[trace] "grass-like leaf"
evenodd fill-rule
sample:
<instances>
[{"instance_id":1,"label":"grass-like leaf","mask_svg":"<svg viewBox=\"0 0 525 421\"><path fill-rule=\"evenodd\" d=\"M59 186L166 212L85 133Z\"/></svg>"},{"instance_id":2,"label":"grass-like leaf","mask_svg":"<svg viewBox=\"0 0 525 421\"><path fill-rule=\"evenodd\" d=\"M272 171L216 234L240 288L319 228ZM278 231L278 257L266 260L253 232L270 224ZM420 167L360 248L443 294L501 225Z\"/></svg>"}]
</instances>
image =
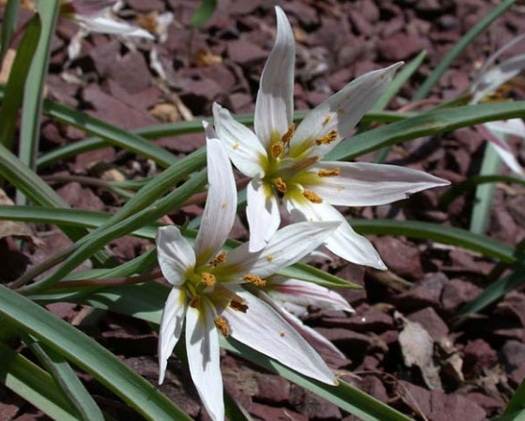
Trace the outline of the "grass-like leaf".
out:
<instances>
[{"instance_id":1,"label":"grass-like leaf","mask_svg":"<svg viewBox=\"0 0 525 421\"><path fill-rule=\"evenodd\" d=\"M86 372L122 399L128 405L144 417L151 420L191 420L187 415L152 385L136 373L110 352L80 331L26 298L0 285L0 315L13 325L36 338Z\"/></svg>"},{"instance_id":2,"label":"grass-like leaf","mask_svg":"<svg viewBox=\"0 0 525 421\"><path fill-rule=\"evenodd\" d=\"M0 64L2 64L11 42L12 35L16 33L16 27L18 19L19 4L19 0L8 0L6 5L4 11L2 22L0 45Z\"/></svg>"}]
</instances>

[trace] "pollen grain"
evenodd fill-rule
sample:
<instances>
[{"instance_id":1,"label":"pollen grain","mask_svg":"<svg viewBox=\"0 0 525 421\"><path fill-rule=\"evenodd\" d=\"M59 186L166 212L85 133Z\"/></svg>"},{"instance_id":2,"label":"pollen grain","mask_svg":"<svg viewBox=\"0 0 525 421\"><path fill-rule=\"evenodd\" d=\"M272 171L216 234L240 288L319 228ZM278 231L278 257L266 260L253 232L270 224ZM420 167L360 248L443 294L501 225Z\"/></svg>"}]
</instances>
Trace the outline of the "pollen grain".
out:
<instances>
[{"instance_id":1,"label":"pollen grain","mask_svg":"<svg viewBox=\"0 0 525 421\"><path fill-rule=\"evenodd\" d=\"M210 287L211 286L215 285L216 281L216 279L214 275L208 272L202 272L201 275L202 279L206 286Z\"/></svg>"},{"instance_id":2,"label":"pollen grain","mask_svg":"<svg viewBox=\"0 0 525 421\"><path fill-rule=\"evenodd\" d=\"M283 193L283 194L287 192L287 186L283 179L281 177L277 177L273 182L279 192Z\"/></svg>"},{"instance_id":3,"label":"pollen grain","mask_svg":"<svg viewBox=\"0 0 525 421\"><path fill-rule=\"evenodd\" d=\"M230 330L227 322L223 317L219 316L217 316L214 321L216 326L225 338L229 336Z\"/></svg>"},{"instance_id":4,"label":"pollen grain","mask_svg":"<svg viewBox=\"0 0 525 421\"><path fill-rule=\"evenodd\" d=\"M323 136L315 140L316 145L326 145L331 143L337 139L338 135L337 130L334 129L329 132Z\"/></svg>"},{"instance_id":5,"label":"pollen grain","mask_svg":"<svg viewBox=\"0 0 525 421\"><path fill-rule=\"evenodd\" d=\"M314 203L321 203L324 201L323 200L319 195L314 192L310 190L304 190L303 192L303 196L311 202Z\"/></svg>"},{"instance_id":6,"label":"pollen grain","mask_svg":"<svg viewBox=\"0 0 525 421\"><path fill-rule=\"evenodd\" d=\"M271 147L271 155L273 159L276 159L281 158L284 152L284 143L280 141L277 142L272 144Z\"/></svg>"},{"instance_id":7,"label":"pollen grain","mask_svg":"<svg viewBox=\"0 0 525 421\"><path fill-rule=\"evenodd\" d=\"M256 275L249 274L245 274L243 278L244 281L258 287L263 287L266 285L266 281L260 277Z\"/></svg>"},{"instance_id":8,"label":"pollen grain","mask_svg":"<svg viewBox=\"0 0 525 421\"><path fill-rule=\"evenodd\" d=\"M321 169L318 171L318 175L321 177L330 177L339 176L340 174L340 169L338 168L335 168L331 169Z\"/></svg>"},{"instance_id":9,"label":"pollen grain","mask_svg":"<svg viewBox=\"0 0 525 421\"><path fill-rule=\"evenodd\" d=\"M286 145L292 139L294 135L296 126L295 123L292 123L287 130L283 135L281 138L281 142Z\"/></svg>"}]
</instances>

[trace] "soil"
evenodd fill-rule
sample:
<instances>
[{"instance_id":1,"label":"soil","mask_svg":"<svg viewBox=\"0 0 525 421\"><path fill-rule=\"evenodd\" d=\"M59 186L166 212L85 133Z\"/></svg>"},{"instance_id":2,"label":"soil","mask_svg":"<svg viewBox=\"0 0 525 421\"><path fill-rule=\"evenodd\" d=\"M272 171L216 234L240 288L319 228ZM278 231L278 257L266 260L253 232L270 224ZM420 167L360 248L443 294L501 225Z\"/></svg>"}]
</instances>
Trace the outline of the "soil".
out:
<instances>
[{"instance_id":1,"label":"soil","mask_svg":"<svg viewBox=\"0 0 525 421\"><path fill-rule=\"evenodd\" d=\"M479 314L457 325L456 312L491 283L498 261L460 248L402 237L381 236L371 238L390 270L382 274L335 259L322 267L363 287L359 290L339 290L356 310L355 316L312 308L304 322L326 335L348 358L330 363L341 378L417 420L447 421L482 420L499 415L525 375L525 294L518 288ZM119 16L157 31L157 43L93 34L81 40L79 53L71 59L67 50L79 28L71 22L60 19L54 40L47 84L47 97L126 129L210 116L214 100L236 113L252 113L261 70L275 39L274 0L223 0L207 25L193 30L189 23L198 2L190 0L127 0ZM499 2L486 0L367 0L337 1L293 0L279 2L291 20L297 42L296 109L311 109L354 78L366 72L401 60L410 61L422 50L428 51L424 62L388 107L395 111L407 106L423 81L461 37ZM244 361L224 353L222 367L226 391L239 400L256 420L347 421L357 419L317 396L277 376L261 371ZM67 159L41 170L41 174L73 208L110 212L122 205L122 199L101 187L85 184L81 176L139 179L159 171L152 162L110 146ZM421 138L393 148L385 162L421 169L458 183L478 173L486 142L474 127L430 138ZM108 312L95 320L84 316L90 309L64 303L47 306L54 314L77 324L154 384L157 378L156 335L149 326L125 316ZM430 94L437 101L447 101L462 94L487 57L525 30L525 5L519 1L460 55ZM472 192L460 197L445 208L439 208L439 199L446 187L417 194L402 202L370 209L348 210L348 216L422 221L468 229L473 202ZM0 239L0 256L5 265L0 270L0 281L6 283L69 244L56 227L37 227L38 248L23 247L11 237ZM487 236L513 247L525 238L523 203L525 196L523 186L497 185ZM207 420L185 367L173 357L162 390L196 420ZM84 137L84 133L44 117L42 125L41 154ZM5 388L0 388L0 420L45 420L42 414ZM100 405L117 420L140 419L99 385L85 379ZM203 134L190 134L155 141L179 157L204 146ZM125 238L111 244L111 252L124 263L152 246L145 240ZM178 222L201 213L201 206L193 204L170 216ZM235 238L246 241L247 229L240 218L235 228ZM160 17L172 12L174 20L166 29L159 25ZM20 25L32 16L29 10L21 10ZM512 144L520 158L525 154L517 141ZM524 53L524 42L511 51Z\"/></svg>"}]
</instances>

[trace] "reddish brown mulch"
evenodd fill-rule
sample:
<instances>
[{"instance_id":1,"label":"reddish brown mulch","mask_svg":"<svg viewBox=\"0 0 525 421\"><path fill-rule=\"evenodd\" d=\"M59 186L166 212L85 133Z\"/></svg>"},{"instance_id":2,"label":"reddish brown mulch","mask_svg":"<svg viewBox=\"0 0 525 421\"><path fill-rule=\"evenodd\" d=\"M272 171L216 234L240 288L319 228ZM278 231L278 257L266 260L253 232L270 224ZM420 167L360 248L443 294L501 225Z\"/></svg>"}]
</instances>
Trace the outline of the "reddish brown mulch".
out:
<instances>
[{"instance_id":1,"label":"reddish brown mulch","mask_svg":"<svg viewBox=\"0 0 525 421\"><path fill-rule=\"evenodd\" d=\"M382 237L372 239L391 271L382 274L336 260L325 267L337 275L363 286L363 290L340 291L357 310L352 318L342 312L313 310L305 320L337 345L348 359L333 366L340 377L415 419L439 421L478 421L498 415L525 374L525 293L514 290L476 318L454 328L455 312L491 282L489 275L497 262L460 248L397 237ZM49 97L126 129L208 115L214 100L236 113L252 112L260 73L275 38L273 1L221 1L213 18L203 29L191 30L188 23L197 3L191 0L128 1L121 15L145 21L158 13L173 12L174 18L163 43L137 42L137 49L110 36L94 34L82 41L81 54L69 63L66 49L78 28L70 22L60 21L55 39L47 85ZM489 0L408 0L386 1L374 0L338 1L293 0L279 2L292 22L297 42L296 109L312 108L355 77L399 60L409 61L425 48L428 58L390 106L394 111L407 104L419 85L459 38L496 5ZM258 420L352 420L357 419L313 394L274 375L261 372L241 360L225 355L222 366L226 389ZM44 170L42 175L67 177L59 182L48 180L73 208L110 211L121 204L120 198L103 189L78 183L71 176L94 176L102 165L123 178L140 178L156 171L153 163L113 147L81 154ZM425 170L458 183L478 172L485 142L474 129L463 129L434 138L419 139L394 148L386 161ZM68 320L84 320L83 328L145 377L157 383L156 336L149 327L127 317L110 313L90 326L82 316L85 310L70 304L49 305L49 310ZM469 47L445 74L433 92L434 97L446 101L461 94L486 57L525 29L524 5L516 5ZM421 193L403 202L371 209L352 210L352 215L369 218L415 219L468 229L473 195L461 197L444 210L437 206L442 189ZM498 186L488 234L494 239L513 246L524 238L523 187ZM35 248L21 248L10 238L0 240L0 257L10 267L0 268L1 282L12 281L29 265L41 262L69 243L57 229L49 227L38 234L43 244ZM185 367L172 358L163 391L195 419L207 420ZM0 391L0 420L43 420L43 416L4 387ZM80 131L44 119L41 146L43 152L85 137ZM85 380L102 408L118 420L140 419L99 385ZM204 137L200 134L157 140L159 144L180 157L204 145ZM152 246L144 240L116 240L110 248L121 261L131 259ZM201 210L191 205L173 217L181 221ZM235 232L238 239L246 239L246 228L239 222ZM31 12L23 11L19 20L27 20Z\"/></svg>"}]
</instances>

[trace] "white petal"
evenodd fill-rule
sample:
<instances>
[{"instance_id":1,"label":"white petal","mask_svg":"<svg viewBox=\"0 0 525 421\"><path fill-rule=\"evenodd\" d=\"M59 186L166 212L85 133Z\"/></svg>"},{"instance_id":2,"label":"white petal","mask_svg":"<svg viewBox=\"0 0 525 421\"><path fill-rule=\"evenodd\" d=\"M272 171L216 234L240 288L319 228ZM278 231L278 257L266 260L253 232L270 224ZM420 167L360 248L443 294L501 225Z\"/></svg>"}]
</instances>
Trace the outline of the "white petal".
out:
<instances>
[{"instance_id":1,"label":"white petal","mask_svg":"<svg viewBox=\"0 0 525 421\"><path fill-rule=\"evenodd\" d=\"M296 330L325 360L336 360L346 359L343 353L325 337L313 329L306 325L298 318L292 314L291 314L284 308L280 307L263 293L259 296L282 316L290 326Z\"/></svg>"},{"instance_id":2,"label":"white petal","mask_svg":"<svg viewBox=\"0 0 525 421\"><path fill-rule=\"evenodd\" d=\"M336 378L315 350L271 307L250 293L239 288L234 291L243 298L248 306L248 311L244 313L227 308L224 315L230 326L230 333L233 338L302 374L328 384L336 384Z\"/></svg>"},{"instance_id":3,"label":"white petal","mask_svg":"<svg viewBox=\"0 0 525 421\"><path fill-rule=\"evenodd\" d=\"M249 248L251 252L256 252L262 249L277 230L280 224L280 216L279 203L278 199L273 191L272 187L258 179L252 179L247 188L247 206L246 211L250 231Z\"/></svg>"},{"instance_id":4,"label":"white petal","mask_svg":"<svg viewBox=\"0 0 525 421\"><path fill-rule=\"evenodd\" d=\"M472 103L477 103L487 95L493 92L508 81L518 75L521 71L525 70L525 54L521 54L510 58L495 66L490 70L481 75L473 85L471 89L473 93Z\"/></svg>"},{"instance_id":5,"label":"white petal","mask_svg":"<svg viewBox=\"0 0 525 421\"><path fill-rule=\"evenodd\" d=\"M229 111L215 102L212 107L215 128L218 136L221 141L225 143L227 152L234 165L247 177L264 176L264 164L267 160L267 152L257 137L252 131L242 124L236 121L231 115Z\"/></svg>"},{"instance_id":6,"label":"white petal","mask_svg":"<svg viewBox=\"0 0 525 421\"><path fill-rule=\"evenodd\" d=\"M117 34L130 37L140 37L153 40L154 38L152 34L142 29L104 17L91 17L76 16L76 20L89 31L110 34Z\"/></svg>"},{"instance_id":7,"label":"white petal","mask_svg":"<svg viewBox=\"0 0 525 421\"><path fill-rule=\"evenodd\" d=\"M256 101L254 120L254 131L267 150L274 136L280 139L290 126L293 116L293 98L295 55L295 43L292 29L286 16L280 7L276 7L277 23L277 35L274 46L262 72L259 89Z\"/></svg>"},{"instance_id":8,"label":"white petal","mask_svg":"<svg viewBox=\"0 0 525 421\"><path fill-rule=\"evenodd\" d=\"M203 300L198 308L188 307L186 319L186 344L189 367L191 376L205 409L214 421L222 421L224 417L223 387L222 378L220 367L220 352L218 334L214 321L215 317L215 313L207 301Z\"/></svg>"},{"instance_id":9,"label":"white petal","mask_svg":"<svg viewBox=\"0 0 525 421\"><path fill-rule=\"evenodd\" d=\"M403 64L397 63L386 68L369 72L355 79L338 92L319 105L309 113L299 125L291 141L290 156L298 157L311 148L307 156L323 156L337 145L341 139L348 135L362 117L376 102L384 90L390 83L396 70ZM328 144L316 145L315 141L335 130L338 134L335 140Z\"/></svg>"},{"instance_id":10,"label":"white petal","mask_svg":"<svg viewBox=\"0 0 525 421\"><path fill-rule=\"evenodd\" d=\"M518 135L519 131L516 131L517 127L512 128L506 127L504 123L513 122L514 127L520 124L513 121L517 120L523 124L523 121L518 119L513 119L505 122L491 122L492 124L487 123L477 126L479 131L494 148L503 161L511 170L517 174L523 175L524 171L514 154L514 153L507 141L508 134L514 135ZM493 124L495 123L501 123L499 124Z\"/></svg>"},{"instance_id":11,"label":"white petal","mask_svg":"<svg viewBox=\"0 0 525 421\"><path fill-rule=\"evenodd\" d=\"M451 184L447 181L424 172L399 166L370 163L322 162L311 168L315 172L321 169L330 170L339 169L341 173L337 176L319 177L319 184L304 187L313 191L332 205L357 206L370 206L381 205L405 199L410 195L426 189Z\"/></svg>"},{"instance_id":12,"label":"white petal","mask_svg":"<svg viewBox=\"0 0 525 421\"><path fill-rule=\"evenodd\" d=\"M264 249L257 253L249 253L246 243L229 252L225 263L222 264L220 269L234 278L249 273L264 278L274 274L281 269L297 262L319 246L330 236L334 234L334 230L338 227L339 222L320 222L316 223L304 222L289 225L276 232Z\"/></svg>"},{"instance_id":13,"label":"white petal","mask_svg":"<svg viewBox=\"0 0 525 421\"><path fill-rule=\"evenodd\" d=\"M182 331L184 318L186 310L186 295L184 290L176 287L171 289L169 295L165 304L161 319L159 331L158 351L159 369L159 384L163 383L168 360L172 353L174 348L180 337Z\"/></svg>"},{"instance_id":14,"label":"white petal","mask_svg":"<svg viewBox=\"0 0 525 421\"><path fill-rule=\"evenodd\" d=\"M230 162L223 146L216 137L212 127L205 123L207 142L208 195L195 245L195 253L197 257L197 266L205 264L215 256L227 239L233 225L237 209L237 194L235 182Z\"/></svg>"},{"instance_id":15,"label":"white petal","mask_svg":"<svg viewBox=\"0 0 525 421\"><path fill-rule=\"evenodd\" d=\"M166 280L175 286L181 286L185 281L185 275L188 270L195 266L195 254L192 247L175 226L165 226L158 229L156 241L158 259L161 270Z\"/></svg>"},{"instance_id":16,"label":"white petal","mask_svg":"<svg viewBox=\"0 0 525 421\"><path fill-rule=\"evenodd\" d=\"M324 244L330 251L346 260L358 264L368 266L385 271L386 267L379 255L370 242L364 237L356 233L351 227L341 213L328 203L324 202L315 204L305 199L304 200L291 196L285 196L285 203L288 211L296 221L338 221L340 224L336 231L326 238Z\"/></svg>"},{"instance_id":17,"label":"white petal","mask_svg":"<svg viewBox=\"0 0 525 421\"><path fill-rule=\"evenodd\" d=\"M281 302L284 307L289 303L293 303L303 307L314 306L322 309L333 310L342 310L351 313L355 312L347 301L338 293L320 285L310 282L303 281L295 279L290 279L277 277L270 280L265 290L273 299Z\"/></svg>"}]
</instances>

